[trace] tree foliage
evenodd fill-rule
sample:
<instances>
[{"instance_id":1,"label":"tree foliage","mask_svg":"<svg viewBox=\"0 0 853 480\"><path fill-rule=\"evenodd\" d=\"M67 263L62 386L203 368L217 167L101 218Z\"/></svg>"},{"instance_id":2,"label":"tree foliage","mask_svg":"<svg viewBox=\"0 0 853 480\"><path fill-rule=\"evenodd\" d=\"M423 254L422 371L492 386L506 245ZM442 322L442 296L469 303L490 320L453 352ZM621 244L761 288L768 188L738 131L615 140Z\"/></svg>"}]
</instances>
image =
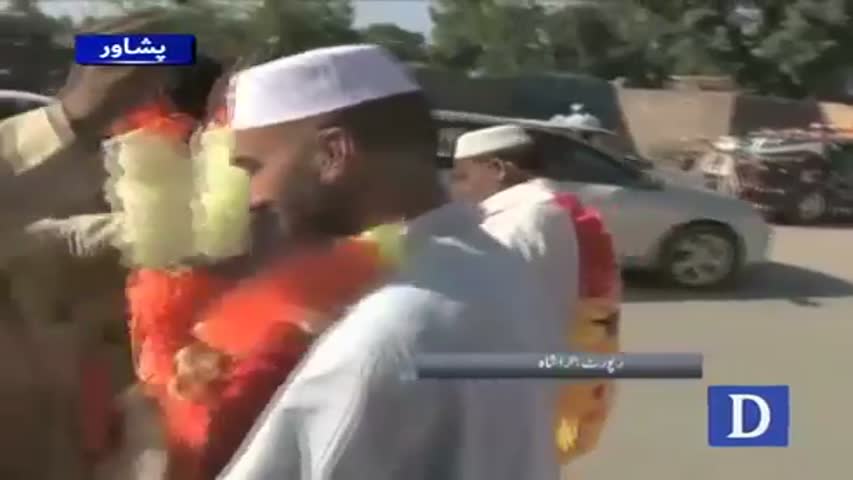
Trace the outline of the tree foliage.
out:
<instances>
[{"instance_id":1,"label":"tree foliage","mask_svg":"<svg viewBox=\"0 0 853 480\"><path fill-rule=\"evenodd\" d=\"M853 44L853 0L603 0L595 2L553 2L485 0L439 0L433 10L435 51L443 64L460 69L507 73L555 70L591 74L610 79L623 76L633 85L658 86L670 75L731 75L742 87L762 93L798 98L817 94L826 96L836 91L853 69L853 58L848 54Z\"/></svg>"},{"instance_id":2,"label":"tree foliage","mask_svg":"<svg viewBox=\"0 0 853 480\"><path fill-rule=\"evenodd\" d=\"M424 35L416 32L412 32L401 28L394 24L388 23L373 24L360 31L361 36L363 41L384 46L386 48L399 58L405 61L416 62L423 62L427 61L426 41Z\"/></svg>"},{"instance_id":3,"label":"tree foliage","mask_svg":"<svg viewBox=\"0 0 853 480\"><path fill-rule=\"evenodd\" d=\"M799 98L810 96L835 97L845 93L847 78L853 78L853 0L587 0L557 1L535 0L432 0L431 13L434 26L428 46L423 36L389 24L374 25L360 31L354 30L352 0L190 0L183 2L162 0L175 12L170 20L173 30L196 34L203 49L231 57L253 54L257 60L317 47L363 40L383 45L402 59L470 72L497 74L564 72L591 74L605 79L624 78L630 86L658 87L671 75L730 75L741 87L760 93ZM38 0L10 0L13 10L39 19ZM151 6L152 0L103 0L125 9Z\"/></svg>"},{"instance_id":4,"label":"tree foliage","mask_svg":"<svg viewBox=\"0 0 853 480\"><path fill-rule=\"evenodd\" d=\"M431 16L434 22L433 37L433 55L436 63L449 67L483 71L489 73L513 73L524 70L539 70L553 67L553 60L543 28L545 17L545 9L534 0L520 0L510 3L500 2L493 0L437 0L431 8Z\"/></svg>"},{"instance_id":5,"label":"tree foliage","mask_svg":"<svg viewBox=\"0 0 853 480\"><path fill-rule=\"evenodd\" d=\"M164 5L172 14L166 22L168 30L195 34L202 48L215 54L233 57L249 57L253 62L318 47L356 41L360 37L352 27L353 11L350 0L195 0L182 5L175 2ZM131 11L151 5L150 0L113 0L123 11Z\"/></svg>"}]
</instances>

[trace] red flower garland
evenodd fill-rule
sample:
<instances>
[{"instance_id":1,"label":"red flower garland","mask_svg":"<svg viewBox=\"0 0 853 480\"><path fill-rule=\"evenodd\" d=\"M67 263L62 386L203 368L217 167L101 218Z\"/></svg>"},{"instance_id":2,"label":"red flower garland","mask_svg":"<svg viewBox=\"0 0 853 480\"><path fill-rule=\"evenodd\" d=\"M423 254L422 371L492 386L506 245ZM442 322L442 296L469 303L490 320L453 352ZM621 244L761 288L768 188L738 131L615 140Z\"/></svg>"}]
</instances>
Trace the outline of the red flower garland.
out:
<instances>
[{"instance_id":1,"label":"red flower garland","mask_svg":"<svg viewBox=\"0 0 853 480\"><path fill-rule=\"evenodd\" d=\"M170 479L193 480L212 478L224 467L273 393L297 364L310 345L311 336L304 328L307 311L333 317L376 286L388 269L375 242L358 239L339 242L330 249L322 248L287 257L257 277L236 285L200 270L188 270L174 273L150 269L139 269L132 274L126 291L130 309L130 330L141 381L160 403L168 439ZM230 359L228 367L212 386L213 394L201 400L186 399L176 395L168 388L176 379L175 357L182 348L200 343Z\"/></svg>"},{"instance_id":2,"label":"red flower garland","mask_svg":"<svg viewBox=\"0 0 853 480\"><path fill-rule=\"evenodd\" d=\"M580 267L580 295L581 299L600 298L611 298L618 301L614 296L618 295L620 278L611 236L607 230L599 213L593 209L584 207L574 195L568 194L559 194L556 199L559 205L568 211L572 216L575 226L578 244Z\"/></svg>"},{"instance_id":3,"label":"red flower garland","mask_svg":"<svg viewBox=\"0 0 853 480\"><path fill-rule=\"evenodd\" d=\"M186 141L190 136L197 125L197 121L189 115L175 111L168 99L162 98L131 111L113 125L111 134L115 136L139 129L145 129L162 136L180 141Z\"/></svg>"},{"instance_id":4,"label":"red flower garland","mask_svg":"<svg viewBox=\"0 0 853 480\"><path fill-rule=\"evenodd\" d=\"M339 309L357 300L367 286L377 283L385 269L378 245L366 240L352 239L340 242L330 249L323 248L288 257L264 274L247 282L241 287L231 292L206 313L204 320L194 327L196 337L207 345L232 357L242 358L250 355L258 348L277 336L277 329L290 324L307 320L306 315L316 314L337 315ZM242 319L235 323L234 318Z\"/></svg>"},{"instance_id":5,"label":"red flower garland","mask_svg":"<svg viewBox=\"0 0 853 480\"><path fill-rule=\"evenodd\" d=\"M152 269L139 269L131 274L126 292L130 316L130 336L137 366L137 373L141 381L148 387L153 387L159 390L168 385L174 374L174 355L192 339L192 329L198 311L226 289L230 282L199 269L174 272Z\"/></svg>"}]
</instances>

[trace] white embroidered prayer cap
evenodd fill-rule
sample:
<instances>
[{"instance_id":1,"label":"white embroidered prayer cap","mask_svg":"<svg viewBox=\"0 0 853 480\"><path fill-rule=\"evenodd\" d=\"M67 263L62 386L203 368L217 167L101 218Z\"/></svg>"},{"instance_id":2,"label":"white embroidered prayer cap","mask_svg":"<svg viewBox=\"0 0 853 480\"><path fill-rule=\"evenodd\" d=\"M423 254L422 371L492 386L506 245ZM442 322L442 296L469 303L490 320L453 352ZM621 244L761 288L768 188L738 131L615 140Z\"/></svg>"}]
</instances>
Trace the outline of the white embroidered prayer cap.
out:
<instances>
[{"instance_id":1,"label":"white embroidered prayer cap","mask_svg":"<svg viewBox=\"0 0 853 480\"><path fill-rule=\"evenodd\" d=\"M420 90L418 85L407 72L404 66L381 46L362 44L321 48L278 59L249 68L237 74L234 86L234 99L231 123L233 129L240 130L260 127L303 119L370 101Z\"/></svg>"},{"instance_id":2,"label":"white embroidered prayer cap","mask_svg":"<svg viewBox=\"0 0 853 480\"><path fill-rule=\"evenodd\" d=\"M483 129L475 130L464 134L457 138L454 156L456 158L470 158L522 147L533 145L533 140L521 127L514 125L501 125Z\"/></svg>"}]
</instances>

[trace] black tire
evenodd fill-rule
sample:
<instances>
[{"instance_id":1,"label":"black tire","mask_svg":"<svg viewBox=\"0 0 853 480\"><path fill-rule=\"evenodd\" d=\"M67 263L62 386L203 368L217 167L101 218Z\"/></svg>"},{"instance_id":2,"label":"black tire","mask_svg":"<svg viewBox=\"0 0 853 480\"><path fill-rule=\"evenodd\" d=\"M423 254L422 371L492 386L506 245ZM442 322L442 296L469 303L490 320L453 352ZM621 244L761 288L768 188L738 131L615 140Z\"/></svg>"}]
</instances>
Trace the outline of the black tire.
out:
<instances>
[{"instance_id":1,"label":"black tire","mask_svg":"<svg viewBox=\"0 0 853 480\"><path fill-rule=\"evenodd\" d=\"M818 223L826 218L828 210L828 203L826 197L822 191L818 190L807 192L798 196L785 216L789 223L801 225L809 225Z\"/></svg>"},{"instance_id":2,"label":"black tire","mask_svg":"<svg viewBox=\"0 0 853 480\"><path fill-rule=\"evenodd\" d=\"M658 269L663 278L669 285L682 288L706 290L732 286L738 277L742 266L740 245L736 234L727 227L722 225L702 223L684 225L674 230L664 242L660 251ZM704 245L708 250L727 249L723 254L724 258L720 260L719 271L711 273L711 262L704 262L703 269L701 259L697 259L698 265L693 269L696 274L693 281L688 281L685 265L685 243L692 240Z\"/></svg>"}]
</instances>

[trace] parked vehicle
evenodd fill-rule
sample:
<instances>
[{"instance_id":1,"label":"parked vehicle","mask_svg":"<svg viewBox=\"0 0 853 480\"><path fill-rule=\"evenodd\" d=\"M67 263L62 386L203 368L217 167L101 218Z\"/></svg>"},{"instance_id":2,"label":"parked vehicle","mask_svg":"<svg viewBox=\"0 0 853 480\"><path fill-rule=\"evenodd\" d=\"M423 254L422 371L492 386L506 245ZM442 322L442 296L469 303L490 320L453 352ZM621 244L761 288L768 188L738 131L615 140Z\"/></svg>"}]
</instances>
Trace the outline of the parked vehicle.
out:
<instances>
[{"instance_id":1,"label":"parked vehicle","mask_svg":"<svg viewBox=\"0 0 853 480\"><path fill-rule=\"evenodd\" d=\"M809 224L832 219L853 218L853 136L843 132L815 129L760 132L738 139L731 139L725 149L719 141L698 163L710 186L722 192L737 196L750 202L769 219L801 224Z\"/></svg>"},{"instance_id":2,"label":"parked vehicle","mask_svg":"<svg viewBox=\"0 0 853 480\"><path fill-rule=\"evenodd\" d=\"M770 237L770 229L761 216L746 202L672 180L652 167L641 168L636 162L595 146L581 139L577 132L552 122L445 111L435 111L434 116L440 125L440 147L438 158L442 167L450 167L456 138L467 131L492 125L510 123L522 126L535 138L541 148L546 165L543 174L600 211L613 235L618 254L625 269L650 269L662 272L673 284L695 288L715 287L733 281L746 267L765 261Z\"/></svg>"},{"instance_id":3,"label":"parked vehicle","mask_svg":"<svg viewBox=\"0 0 853 480\"><path fill-rule=\"evenodd\" d=\"M42 106L46 105L55 100L51 97L24 91L14 90L6 90L0 89L0 120L19 113Z\"/></svg>"}]
</instances>

